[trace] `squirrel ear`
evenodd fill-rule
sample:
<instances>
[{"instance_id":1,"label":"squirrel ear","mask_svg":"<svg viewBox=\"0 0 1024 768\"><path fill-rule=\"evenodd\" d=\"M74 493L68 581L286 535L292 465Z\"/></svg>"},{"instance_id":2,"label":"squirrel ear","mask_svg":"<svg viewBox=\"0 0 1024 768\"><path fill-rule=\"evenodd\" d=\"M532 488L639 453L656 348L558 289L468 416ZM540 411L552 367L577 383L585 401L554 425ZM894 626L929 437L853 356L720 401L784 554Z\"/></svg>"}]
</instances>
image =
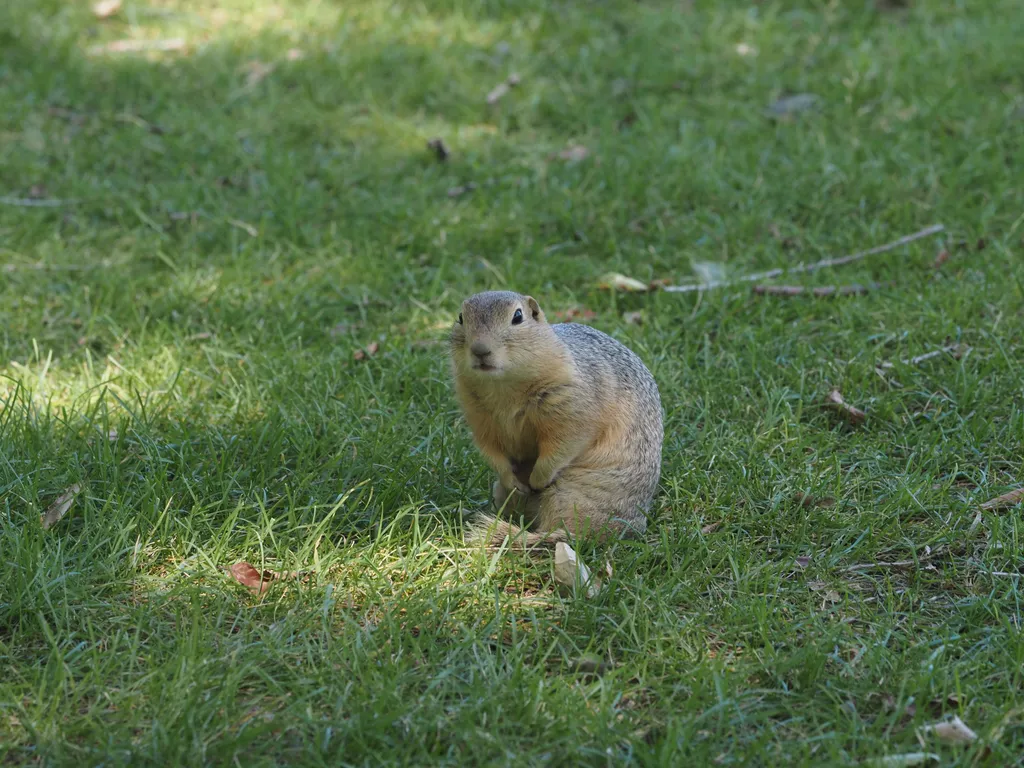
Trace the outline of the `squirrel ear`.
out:
<instances>
[{"instance_id":1,"label":"squirrel ear","mask_svg":"<svg viewBox=\"0 0 1024 768\"><path fill-rule=\"evenodd\" d=\"M534 320L541 322L545 322L546 320L544 314L536 300L530 296L526 296L526 301L529 309Z\"/></svg>"}]
</instances>

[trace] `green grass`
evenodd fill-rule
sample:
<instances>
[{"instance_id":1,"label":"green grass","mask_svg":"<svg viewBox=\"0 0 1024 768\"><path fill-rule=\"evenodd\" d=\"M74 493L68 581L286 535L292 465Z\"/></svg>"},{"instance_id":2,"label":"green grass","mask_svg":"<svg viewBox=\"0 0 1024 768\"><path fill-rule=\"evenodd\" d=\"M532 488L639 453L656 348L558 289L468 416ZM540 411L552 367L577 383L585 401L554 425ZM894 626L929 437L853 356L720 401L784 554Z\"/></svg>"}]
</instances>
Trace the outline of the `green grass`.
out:
<instances>
[{"instance_id":1,"label":"green grass","mask_svg":"<svg viewBox=\"0 0 1024 768\"><path fill-rule=\"evenodd\" d=\"M126 0L120 15L99 23L85 1L11 0L0 7L0 197L63 200L55 208L0 204L0 763L18 765L764 765L845 765L920 750L916 728L955 712L982 737L967 747L924 742L947 765L1011 765L1024 750L1022 595L1018 571L1024 551L1021 507L976 516L978 503L1024 483L1024 19L1016 0L914 3L883 11L867 0L824 3L279 1ZM489 477L456 410L441 342L464 294L504 286L534 294L549 313L586 305L596 326L627 342L652 366L667 410L663 481L647 540L580 551L595 570L610 559L615 575L594 600L564 598L553 589L549 562L509 554L495 559L460 545L462 519L487 502ZM939 221L948 233L846 267L787 279L808 284L886 282L868 295L829 300L753 296L747 284L702 294L609 295L595 289L603 272L686 281L708 268L731 276L875 246ZM239 561L305 573L255 597L221 571ZM166 53L92 53L114 40L182 38L188 48ZM781 123L764 112L782 94L817 94L818 108ZM820 406L834 385L870 417L852 429ZM38 515L73 483L84 489L64 521L44 532ZM972 351L911 366L897 362L956 341ZM514 70L523 83L492 109L484 96ZM453 153L442 165L424 148L442 135ZM575 143L591 152L577 164L556 157ZM578 670L580 659L603 659L600 675ZM376 340L380 351L360 363L353 352ZM448 189L473 182L473 192L450 199ZM256 83L253 61L276 68ZM850 568L911 559L917 566ZM643 326L622 317L642 309Z\"/></svg>"}]
</instances>

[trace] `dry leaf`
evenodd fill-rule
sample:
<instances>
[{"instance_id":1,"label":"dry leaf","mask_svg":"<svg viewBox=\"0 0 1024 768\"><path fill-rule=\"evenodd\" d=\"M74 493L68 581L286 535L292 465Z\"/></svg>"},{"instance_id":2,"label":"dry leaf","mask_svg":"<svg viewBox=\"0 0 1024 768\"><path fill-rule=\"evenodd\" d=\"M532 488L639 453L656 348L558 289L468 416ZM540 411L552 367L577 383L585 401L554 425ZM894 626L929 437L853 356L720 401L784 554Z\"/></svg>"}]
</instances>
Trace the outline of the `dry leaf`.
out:
<instances>
[{"instance_id":1,"label":"dry leaf","mask_svg":"<svg viewBox=\"0 0 1024 768\"><path fill-rule=\"evenodd\" d=\"M823 597L823 601L834 604L841 602L841 595L835 590L828 590Z\"/></svg>"},{"instance_id":2,"label":"dry leaf","mask_svg":"<svg viewBox=\"0 0 1024 768\"><path fill-rule=\"evenodd\" d=\"M597 288L604 290L613 290L629 292L647 292L650 290L649 285L640 281L618 273L608 273L600 278Z\"/></svg>"},{"instance_id":3,"label":"dry leaf","mask_svg":"<svg viewBox=\"0 0 1024 768\"><path fill-rule=\"evenodd\" d=\"M1009 492L988 501L980 505L981 509L987 511L998 510L1014 506L1019 502L1024 501L1024 487Z\"/></svg>"},{"instance_id":4,"label":"dry leaf","mask_svg":"<svg viewBox=\"0 0 1024 768\"><path fill-rule=\"evenodd\" d=\"M930 762L939 762L940 758L937 754L922 752L900 754L892 755L867 761L865 764L871 766L877 766L880 768L908 768L912 766L918 766Z\"/></svg>"},{"instance_id":5,"label":"dry leaf","mask_svg":"<svg viewBox=\"0 0 1024 768\"><path fill-rule=\"evenodd\" d=\"M672 284L671 278L655 278L650 281L648 286L650 291L655 291L659 289L664 288Z\"/></svg>"},{"instance_id":6,"label":"dry leaf","mask_svg":"<svg viewBox=\"0 0 1024 768\"><path fill-rule=\"evenodd\" d=\"M957 716L953 716L951 719L937 723L924 726L919 730L919 737L931 734L944 743L953 744L965 744L975 741L979 736L971 729Z\"/></svg>"},{"instance_id":7,"label":"dry leaf","mask_svg":"<svg viewBox=\"0 0 1024 768\"><path fill-rule=\"evenodd\" d=\"M586 158L589 154L589 150L585 146L579 145L574 145L558 153L558 158L574 163L579 162Z\"/></svg>"},{"instance_id":8,"label":"dry leaf","mask_svg":"<svg viewBox=\"0 0 1024 768\"><path fill-rule=\"evenodd\" d=\"M269 583L276 578L275 574L270 571L259 571L250 564L246 562L240 562L231 566L228 571L235 580L257 594L264 592L269 588Z\"/></svg>"},{"instance_id":9,"label":"dry leaf","mask_svg":"<svg viewBox=\"0 0 1024 768\"><path fill-rule=\"evenodd\" d=\"M950 259L950 255L947 249L940 250L935 259L933 265L933 269L939 269Z\"/></svg>"},{"instance_id":10,"label":"dry leaf","mask_svg":"<svg viewBox=\"0 0 1024 768\"><path fill-rule=\"evenodd\" d=\"M558 542L555 549L554 570L555 581L564 586L574 590L578 588L585 589L585 593L588 598L594 597L599 592L599 585L592 576L588 568L579 558L574 549L564 542Z\"/></svg>"},{"instance_id":11,"label":"dry leaf","mask_svg":"<svg viewBox=\"0 0 1024 768\"><path fill-rule=\"evenodd\" d=\"M642 311L634 311L632 312L627 312L623 314L623 318L628 324L643 325L643 315Z\"/></svg>"},{"instance_id":12,"label":"dry leaf","mask_svg":"<svg viewBox=\"0 0 1024 768\"><path fill-rule=\"evenodd\" d=\"M363 349L357 349L353 354L354 359L357 361L361 361L367 358L367 357L375 355L379 349L379 343L375 341L372 342Z\"/></svg>"},{"instance_id":13,"label":"dry leaf","mask_svg":"<svg viewBox=\"0 0 1024 768\"><path fill-rule=\"evenodd\" d=\"M120 11L122 6L122 0L101 0L92 6L92 10L95 17L101 20L106 19L114 15Z\"/></svg>"},{"instance_id":14,"label":"dry leaf","mask_svg":"<svg viewBox=\"0 0 1024 768\"><path fill-rule=\"evenodd\" d=\"M41 525L44 530L48 529L61 520L66 514L81 491L81 485L75 484L70 487L53 502L41 516Z\"/></svg>"},{"instance_id":15,"label":"dry leaf","mask_svg":"<svg viewBox=\"0 0 1024 768\"><path fill-rule=\"evenodd\" d=\"M446 144L442 138L437 137L427 141L427 148L432 151L433 151L438 160L444 162L450 157L450 152Z\"/></svg>"},{"instance_id":16,"label":"dry leaf","mask_svg":"<svg viewBox=\"0 0 1024 768\"><path fill-rule=\"evenodd\" d=\"M721 527L722 523L718 521L706 525L702 527L700 531L702 535L707 535L712 533L716 530Z\"/></svg>"},{"instance_id":17,"label":"dry leaf","mask_svg":"<svg viewBox=\"0 0 1024 768\"><path fill-rule=\"evenodd\" d=\"M828 404L834 406L851 424L859 424L865 421L867 414L863 411L848 404L844 400L839 390L835 389L828 394Z\"/></svg>"},{"instance_id":18,"label":"dry leaf","mask_svg":"<svg viewBox=\"0 0 1024 768\"><path fill-rule=\"evenodd\" d=\"M517 86L521 81L519 75L513 73L502 83L498 85L487 94L486 101L490 106L495 104L507 95L512 88Z\"/></svg>"}]
</instances>

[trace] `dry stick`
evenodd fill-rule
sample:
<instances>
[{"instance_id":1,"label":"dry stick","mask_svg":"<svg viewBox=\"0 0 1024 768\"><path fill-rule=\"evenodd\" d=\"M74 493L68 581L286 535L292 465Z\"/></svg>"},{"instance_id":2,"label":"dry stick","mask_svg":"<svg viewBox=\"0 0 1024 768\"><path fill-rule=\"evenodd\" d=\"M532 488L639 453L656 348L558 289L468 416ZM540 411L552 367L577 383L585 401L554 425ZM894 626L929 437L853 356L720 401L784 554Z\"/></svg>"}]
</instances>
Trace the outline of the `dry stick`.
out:
<instances>
[{"instance_id":1,"label":"dry stick","mask_svg":"<svg viewBox=\"0 0 1024 768\"><path fill-rule=\"evenodd\" d=\"M961 357L967 349L961 345L957 344L948 346L908 359L904 359L899 362L905 365L917 365L930 359L937 357L946 353L953 353L956 358ZM892 362L884 361L877 364L876 368L891 369L896 365Z\"/></svg>"},{"instance_id":2,"label":"dry stick","mask_svg":"<svg viewBox=\"0 0 1024 768\"><path fill-rule=\"evenodd\" d=\"M865 412L845 402L839 390L834 389L828 394L826 405L832 406L852 424L862 424L868 416Z\"/></svg>"},{"instance_id":3,"label":"dry stick","mask_svg":"<svg viewBox=\"0 0 1024 768\"><path fill-rule=\"evenodd\" d=\"M768 285L758 284L753 287L753 293L760 295L793 296L809 293L818 298L833 296L837 294L842 296L851 295L863 295L874 289L882 287L881 283L873 283L866 285L856 284L841 286L823 286L813 287L782 285Z\"/></svg>"},{"instance_id":4,"label":"dry stick","mask_svg":"<svg viewBox=\"0 0 1024 768\"><path fill-rule=\"evenodd\" d=\"M789 268L782 267L729 280L713 281L702 284L667 286L664 290L668 292L686 292L699 291L728 286L744 282L753 282L773 278L788 272L795 273L812 271L822 268L843 265L873 255L889 251L923 238L946 231L944 225L936 224L886 244L842 257L831 258L808 264L802 263Z\"/></svg>"},{"instance_id":5,"label":"dry stick","mask_svg":"<svg viewBox=\"0 0 1024 768\"><path fill-rule=\"evenodd\" d=\"M913 566L921 564L939 554L941 547L934 550L928 551L916 560L888 561L881 561L870 563L865 563L849 566L842 569L844 571L858 571L876 568L899 568ZM933 569L935 567L927 564L926 569Z\"/></svg>"},{"instance_id":6,"label":"dry stick","mask_svg":"<svg viewBox=\"0 0 1024 768\"><path fill-rule=\"evenodd\" d=\"M59 207L72 204L75 201L51 199L15 198L13 197L0 197L0 204L22 207Z\"/></svg>"}]
</instances>

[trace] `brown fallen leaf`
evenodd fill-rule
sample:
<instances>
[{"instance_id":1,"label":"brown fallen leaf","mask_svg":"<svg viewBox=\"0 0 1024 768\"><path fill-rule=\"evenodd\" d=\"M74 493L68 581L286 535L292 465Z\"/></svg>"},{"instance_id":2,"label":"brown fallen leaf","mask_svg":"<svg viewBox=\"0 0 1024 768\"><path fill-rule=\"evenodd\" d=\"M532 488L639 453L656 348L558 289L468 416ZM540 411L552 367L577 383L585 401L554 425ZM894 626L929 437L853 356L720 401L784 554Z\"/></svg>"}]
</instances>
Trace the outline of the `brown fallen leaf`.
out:
<instances>
[{"instance_id":1,"label":"brown fallen leaf","mask_svg":"<svg viewBox=\"0 0 1024 768\"><path fill-rule=\"evenodd\" d=\"M708 535L712 533L721 527L722 523L719 521L717 521L706 525L702 527L700 531L702 535Z\"/></svg>"},{"instance_id":2,"label":"brown fallen leaf","mask_svg":"<svg viewBox=\"0 0 1024 768\"><path fill-rule=\"evenodd\" d=\"M68 488L56 499L51 504L41 516L41 525L44 530L48 529L61 520L66 514L74 502L81 491L81 486L77 483Z\"/></svg>"},{"instance_id":3,"label":"brown fallen leaf","mask_svg":"<svg viewBox=\"0 0 1024 768\"><path fill-rule=\"evenodd\" d=\"M932 734L939 740L948 744L964 744L972 742L978 738L977 734L962 721L959 717L954 715L951 719L940 722L923 726L918 731L919 739L923 742L923 737Z\"/></svg>"},{"instance_id":4,"label":"brown fallen leaf","mask_svg":"<svg viewBox=\"0 0 1024 768\"><path fill-rule=\"evenodd\" d=\"M379 349L379 343L375 341L372 342L363 349L357 349L353 354L354 360L361 361L376 354Z\"/></svg>"},{"instance_id":5,"label":"brown fallen leaf","mask_svg":"<svg viewBox=\"0 0 1024 768\"><path fill-rule=\"evenodd\" d=\"M106 19L114 15L120 11L122 6L122 0L101 0L92 6L92 10L95 17L101 20Z\"/></svg>"},{"instance_id":6,"label":"brown fallen leaf","mask_svg":"<svg viewBox=\"0 0 1024 768\"><path fill-rule=\"evenodd\" d=\"M499 84L487 94L486 101L488 105L495 105L508 94L511 89L519 85L521 80L518 74L513 73L503 82Z\"/></svg>"},{"instance_id":7,"label":"brown fallen leaf","mask_svg":"<svg viewBox=\"0 0 1024 768\"><path fill-rule=\"evenodd\" d=\"M439 161L444 162L450 157L450 151L442 138L437 137L427 141L427 148L433 152Z\"/></svg>"},{"instance_id":8,"label":"brown fallen leaf","mask_svg":"<svg viewBox=\"0 0 1024 768\"><path fill-rule=\"evenodd\" d=\"M269 590L269 584L277 577L274 573L268 570L260 571L247 562L242 561L229 567L228 572L235 580L255 593L259 594Z\"/></svg>"},{"instance_id":9,"label":"brown fallen leaf","mask_svg":"<svg viewBox=\"0 0 1024 768\"><path fill-rule=\"evenodd\" d=\"M558 157L563 160L573 163L579 162L586 158L589 154L589 150L585 146L579 145L573 145L568 148L558 153Z\"/></svg>"},{"instance_id":10,"label":"brown fallen leaf","mask_svg":"<svg viewBox=\"0 0 1024 768\"><path fill-rule=\"evenodd\" d=\"M644 320L642 311L634 311L630 312L623 313L623 318L627 324L642 325Z\"/></svg>"},{"instance_id":11,"label":"brown fallen leaf","mask_svg":"<svg viewBox=\"0 0 1024 768\"><path fill-rule=\"evenodd\" d=\"M938 253L933 263L933 269L939 270L950 258L950 254L947 249L943 248Z\"/></svg>"},{"instance_id":12,"label":"brown fallen leaf","mask_svg":"<svg viewBox=\"0 0 1024 768\"><path fill-rule=\"evenodd\" d=\"M866 420L867 414L863 411L846 403L838 389L833 389L829 394L827 400L828 405L832 406L852 424L861 424Z\"/></svg>"},{"instance_id":13,"label":"brown fallen leaf","mask_svg":"<svg viewBox=\"0 0 1024 768\"><path fill-rule=\"evenodd\" d=\"M599 279L597 287L602 290L613 290L629 292L648 292L650 289L649 285L633 278L617 273L607 273Z\"/></svg>"},{"instance_id":14,"label":"brown fallen leaf","mask_svg":"<svg viewBox=\"0 0 1024 768\"><path fill-rule=\"evenodd\" d=\"M1024 487L1011 491L981 504L980 508L985 511L998 510L1014 506L1018 503L1024 501Z\"/></svg>"}]
</instances>

